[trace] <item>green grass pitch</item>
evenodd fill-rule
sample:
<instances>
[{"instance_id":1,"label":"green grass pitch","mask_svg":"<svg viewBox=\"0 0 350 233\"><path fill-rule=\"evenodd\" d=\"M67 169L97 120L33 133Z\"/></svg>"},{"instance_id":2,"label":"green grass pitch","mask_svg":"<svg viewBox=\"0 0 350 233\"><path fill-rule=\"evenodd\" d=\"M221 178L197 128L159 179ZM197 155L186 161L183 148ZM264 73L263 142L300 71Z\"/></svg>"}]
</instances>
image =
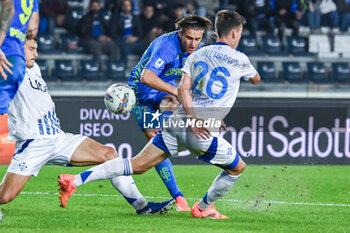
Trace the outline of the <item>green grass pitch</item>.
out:
<instances>
[{"instance_id":1,"label":"green grass pitch","mask_svg":"<svg viewBox=\"0 0 350 233\"><path fill-rule=\"evenodd\" d=\"M168 214L148 216L138 216L132 207L114 190L109 181L92 182L79 188L69 201L67 208L60 208L57 195L57 176L61 173L79 173L87 168L67 168L52 166L45 166L38 175L29 181L20 195L15 200L8 204L0 206L4 216L3 220L0 224L0 232L137 232L288 232L350 232L350 166L314 166L248 165L247 169L231 190L219 201L215 205L221 213L230 217L226 220L195 219L187 212L177 212L173 208ZM176 165L174 168L178 184L191 206L203 196L221 169L209 165L185 166ZM158 201L169 199L169 194L154 169L143 175L134 177L139 189L149 200ZM8 166L0 166L0 175L2 178Z\"/></svg>"}]
</instances>

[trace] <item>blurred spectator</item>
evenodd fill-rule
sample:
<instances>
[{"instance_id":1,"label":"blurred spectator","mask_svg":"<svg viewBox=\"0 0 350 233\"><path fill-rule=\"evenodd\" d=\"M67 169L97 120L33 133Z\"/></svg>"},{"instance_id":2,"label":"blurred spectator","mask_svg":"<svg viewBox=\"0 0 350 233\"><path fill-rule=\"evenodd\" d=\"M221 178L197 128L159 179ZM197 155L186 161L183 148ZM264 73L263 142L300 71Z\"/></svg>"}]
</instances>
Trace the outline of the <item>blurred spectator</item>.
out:
<instances>
[{"instance_id":1,"label":"blurred spectator","mask_svg":"<svg viewBox=\"0 0 350 233\"><path fill-rule=\"evenodd\" d=\"M101 10L110 10L115 6L113 5L117 5L119 0L99 0L99 5L100 3ZM91 2L91 0L80 0L82 1L82 5L84 9L84 11L86 14L89 10Z\"/></svg>"},{"instance_id":2,"label":"blurred spectator","mask_svg":"<svg viewBox=\"0 0 350 233\"><path fill-rule=\"evenodd\" d=\"M90 11L80 19L78 25L77 30L80 44L84 47L85 50L93 54L93 58L98 61L101 66L101 58L102 52L108 54L109 54L111 60L117 60L119 57L119 49L115 43L111 39L108 35L107 25L105 25L103 18L99 13L101 10L101 6L98 0L92 0L90 6Z\"/></svg>"},{"instance_id":3,"label":"blurred spectator","mask_svg":"<svg viewBox=\"0 0 350 233\"><path fill-rule=\"evenodd\" d=\"M246 18L247 22L247 27L252 35L256 36L256 31L260 29L261 29L265 30L268 34L273 35L275 26L273 20L270 16L270 0L246 0L241 2L239 6L238 11Z\"/></svg>"},{"instance_id":4,"label":"blurred spectator","mask_svg":"<svg viewBox=\"0 0 350 233\"><path fill-rule=\"evenodd\" d=\"M174 6L174 0L142 0L143 5L153 5L155 10L155 15L161 20L162 24L164 24L169 21L170 17L169 18L169 13L173 12Z\"/></svg>"},{"instance_id":5,"label":"blurred spectator","mask_svg":"<svg viewBox=\"0 0 350 233\"><path fill-rule=\"evenodd\" d=\"M166 22L165 22L163 27L164 31L168 32L176 30L175 25L176 21L182 18L183 18L184 14L184 5L180 3L176 3L178 4L175 4L172 14L170 16L169 20Z\"/></svg>"},{"instance_id":6,"label":"blurred spectator","mask_svg":"<svg viewBox=\"0 0 350 233\"><path fill-rule=\"evenodd\" d=\"M151 5L147 5L143 7L143 10L140 16L142 26L143 36L142 34L143 42L147 45L148 45L157 37L163 33L163 31L160 22L157 18L154 13L154 7Z\"/></svg>"},{"instance_id":7,"label":"blurred spectator","mask_svg":"<svg viewBox=\"0 0 350 233\"><path fill-rule=\"evenodd\" d=\"M340 32L347 32L350 25L350 1L348 0L335 0L336 6L337 4L338 13L340 14L340 18L339 27Z\"/></svg>"},{"instance_id":8,"label":"blurred spectator","mask_svg":"<svg viewBox=\"0 0 350 233\"><path fill-rule=\"evenodd\" d=\"M324 26L330 27L332 29L338 26L339 18L339 14L337 13L337 9L336 5L333 0L321 0L320 6L321 18L321 25Z\"/></svg>"},{"instance_id":9,"label":"blurred spectator","mask_svg":"<svg viewBox=\"0 0 350 233\"><path fill-rule=\"evenodd\" d=\"M75 29L70 23L69 17L70 9L67 0L45 0L41 2L40 17L40 33L43 34L48 34L52 35L54 32L55 27L61 27L65 28L68 32L69 34L74 33Z\"/></svg>"},{"instance_id":10,"label":"blurred spectator","mask_svg":"<svg viewBox=\"0 0 350 233\"><path fill-rule=\"evenodd\" d=\"M110 28L112 37L115 42L120 45L122 54L122 60L127 67L128 58L127 58L129 54L134 54L141 55L147 47L142 40L143 31L142 33L142 25L139 16L133 14L133 2L130 0L122 0L120 3L120 7L118 11L114 11L112 15L111 23Z\"/></svg>"},{"instance_id":11,"label":"blurred spectator","mask_svg":"<svg viewBox=\"0 0 350 233\"><path fill-rule=\"evenodd\" d=\"M307 24L310 28L312 32L318 31L319 30L321 25L321 21L320 6L321 0L298 0L298 9L300 13L301 11L302 16L302 20L301 18L302 24L306 25L305 24L306 21L307 23Z\"/></svg>"},{"instance_id":12,"label":"blurred spectator","mask_svg":"<svg viewBox=\"0 0 350 233\"><path fill-rule=\"evenodd\" d=\"M193 13L200 16L205 17L206 17L206 9L203 7L199 5L197 0L183 0L182 3L185 7L184 13L184 17L188 16L188 15Z\"/></svg>"},{"instance_id":13,"label":"blurred spectator","mask_svg":"<svg viewBox=\"0 0 350 233\"><path fill-rule=\"evenodd\" d=\"M271 7L273 10L273 15L275 19L276 25L278 28L278 35L281 40L283 40L285 35L284 34L285 28L287 27L292 29L293 31L293 36L297 36L298 34L299 28L299 24L297 20L301 18L301 14L299 13L297 18L297 5L295 0L271 0Z\"/></svg>"}]
</instances>

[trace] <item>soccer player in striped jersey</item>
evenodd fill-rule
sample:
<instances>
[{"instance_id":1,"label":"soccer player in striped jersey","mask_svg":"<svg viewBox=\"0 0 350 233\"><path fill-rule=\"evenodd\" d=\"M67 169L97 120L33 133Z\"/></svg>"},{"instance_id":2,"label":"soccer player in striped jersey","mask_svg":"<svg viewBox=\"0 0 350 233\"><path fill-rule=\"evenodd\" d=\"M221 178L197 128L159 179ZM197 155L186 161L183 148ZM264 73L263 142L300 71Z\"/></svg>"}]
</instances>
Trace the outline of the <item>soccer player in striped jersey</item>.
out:
<instances>
[{"instance_id":1,"label":"soccer player in striped jersey","mask_svg":"<svg viewBox=\"0 0 350 233\"><path fill-rule=\"evenodd\" d=\"M37 44L35 39L27 39L24 48L26 60L26 72L22 83L13 101L11 101L8 113L9 141L16 141L16 148L15 153L8 168L7 172L0 185L0 204L4 204L9 202L17 196L32 176L37 176L41 168L46 164L66 166L85 166L99 164L117 157L117 155L113 148L105 146L87 137L63 132L55 112L55 105L50 96L47 85L41 75L40 69L35 62L37 55ZM166 212L172 205L172 200L158 203L148 202L139 192L131 176L125 176L123 177L117 177L110 180L115 189L117 189L134 208L138 214L149 214ZM63 183L61 187L62 190L60 198L62 207L66 207L69 196L75 191L74 186L70 186ZM84 181L89 173L83 173L80 180Z\"/></svg>"},{"instance_id":2,"label":"soccer player in striped jersey","mask_svg":"<svg viewBox=\"0 0 350 233\"><path fill-rule=\"evenodd\" d=\"M79 186L91 181L132 174L142 174L165 159L172 155L176 155L180 149L186 148L199 158L222 169L207 192L200 201L195 203L191 211L193 218L204 218L223 219L228 217L219 213L213 205L215 201L228 192L239 178L246 165L229 142L219 136L219 130L221 126L221 122L231 109L237 97L241 77L255 85L260 82L260 77L247 56L236 49L240 39L245 19L236 12L224 10L217 13L215 27L218 38L216 44L204 47L189 56L183 69L183 73L178 92L178 97L182 105L172 114L166 124L170 127L164 127L141 151L137 156L131 159L116 158L88 170L90 174L84 182L80 182L80 174L74 176L74 183ZM205 128L204 124L212 127ZM109 171L102 174L102 171Z\"/></svg>"}]
</instances>

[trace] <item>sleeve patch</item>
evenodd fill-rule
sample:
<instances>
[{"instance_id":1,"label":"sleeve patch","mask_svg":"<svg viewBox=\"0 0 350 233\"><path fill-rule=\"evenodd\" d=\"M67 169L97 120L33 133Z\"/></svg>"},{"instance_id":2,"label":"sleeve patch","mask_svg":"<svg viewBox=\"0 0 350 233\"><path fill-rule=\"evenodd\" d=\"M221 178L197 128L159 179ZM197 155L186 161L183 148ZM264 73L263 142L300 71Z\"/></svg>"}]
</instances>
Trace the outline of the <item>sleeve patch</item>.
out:
<instances>
[{"instance_id":1,"label":"sleeve patch","mask_svg":"<svg viewBox=\"0 0 350 233\"><path fill-rule=\"evenodd\" d=\"M159 68L163 65L164 61L160 58L155 62L155 67L158 68Z\"/></svg>"}]
</instances>

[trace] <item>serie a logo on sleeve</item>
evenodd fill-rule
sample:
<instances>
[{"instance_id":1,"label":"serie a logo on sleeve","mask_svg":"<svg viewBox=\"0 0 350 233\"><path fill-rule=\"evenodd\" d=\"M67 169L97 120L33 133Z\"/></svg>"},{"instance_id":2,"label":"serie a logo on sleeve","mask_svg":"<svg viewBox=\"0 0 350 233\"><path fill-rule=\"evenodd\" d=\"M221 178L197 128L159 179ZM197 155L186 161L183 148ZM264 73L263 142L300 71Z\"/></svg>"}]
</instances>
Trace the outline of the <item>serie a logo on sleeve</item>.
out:
<instances>
[{"instance_id":1,"label":"serie a logo on sleeve","mask_svg":"<svg viewBox=\"0 0 350 233\"><path fill-rule=\"evenodd\" d=\"M156 68L160 68L163 64L165 62L160 58L156 61L155 66Z\"/></svg>"}]
</instances>

